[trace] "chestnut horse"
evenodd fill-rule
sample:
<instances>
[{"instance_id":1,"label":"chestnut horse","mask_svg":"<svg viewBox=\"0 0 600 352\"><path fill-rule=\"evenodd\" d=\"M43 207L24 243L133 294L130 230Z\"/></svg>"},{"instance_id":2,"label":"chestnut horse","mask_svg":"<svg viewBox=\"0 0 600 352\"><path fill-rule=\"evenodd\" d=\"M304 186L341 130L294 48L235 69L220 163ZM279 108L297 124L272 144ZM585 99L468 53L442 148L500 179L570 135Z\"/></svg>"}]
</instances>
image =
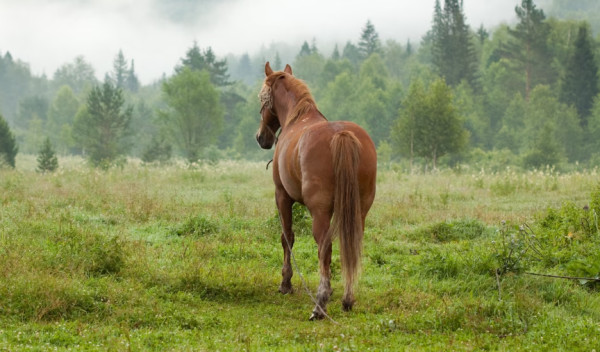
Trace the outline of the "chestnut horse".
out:
<instances>
[{"instance_id":1,"label":"chestnut horse","mask_svg":"<svg viewBox=\"0 0 600 352\"><path fill-rule=\"evenodd\" d=\"M292 228L292 204L298 202L305 205L313 218L312 230L318 249L320 280L314 309L310 319L323 319L326 314L326 305L332 292L330 284L332 245L333 237L339 235L342 272L346 284L342 302L344 310L351 310L354 303L353 287L357 279L361 259L362 241L366 217L375 197L377 160L374 144L366 131L354 123L345 121L329 122L320 112L306 84L293 76L291 67L287 64L284 71L273 72L268 61L265 66L265 80L259 96L261 101L261 122L256 138L262 149L269 149L276 144L273 160L273 178L275 186L275 196L282 227L281 241L284 254L281 284L279 290L283 295L292 291L292 269L290 257L294 239Z\"/></svg>"}]
</instances>

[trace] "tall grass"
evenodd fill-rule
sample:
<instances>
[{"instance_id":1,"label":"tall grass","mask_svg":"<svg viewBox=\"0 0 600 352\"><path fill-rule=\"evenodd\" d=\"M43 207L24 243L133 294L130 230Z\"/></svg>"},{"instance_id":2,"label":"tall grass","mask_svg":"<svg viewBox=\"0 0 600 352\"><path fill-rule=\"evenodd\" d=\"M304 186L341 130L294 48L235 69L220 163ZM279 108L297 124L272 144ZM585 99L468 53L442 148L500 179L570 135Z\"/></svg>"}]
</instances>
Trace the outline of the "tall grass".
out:
<instances>
[{"instance_id":1,"label":"tall grass","mask_svg":"<svg viewBox=\"0 0 600 352\"><path fill-rule=\"evenodd\" d=\"M130 160L124 167L101 171L89 168L77 158L61 159L58 173L36 174L34 158L20 156L17 170L0 170L0 349L13 350L407 350L492 350L599 349L596 337L600 332L600 300L597 287L576 281L527 276L525 270L569 275L594 273L594 248L598 249L600 234L578 224L587 206L597 204L590 197L599 184L597 171L561 174L551 170L522 173L509 170L495 173L444 170L433 173L411 174L389 168L379 171L377 196L366 225L363 273L359 283L355 311L342 312L339 252L335 245L332 267L334 293L329 312L339 324L307 321L312 305L296 272L293 279L294 294L283 296L277 293L282 260L279 225L273 195L271 174L262 163L232 162L191 166L177 163L162 167L149 167ZM302 207L294 208L296 240L294 251L298 266L313 291L318 284L317 248L310 232L310 217ZM510 267L497 277L497 270L509 255L501 250L502 241L523 241L518 225L529 223L549 261L538 261L530 250L512 257L522 268Z\"/></svg>"}]
</instances>

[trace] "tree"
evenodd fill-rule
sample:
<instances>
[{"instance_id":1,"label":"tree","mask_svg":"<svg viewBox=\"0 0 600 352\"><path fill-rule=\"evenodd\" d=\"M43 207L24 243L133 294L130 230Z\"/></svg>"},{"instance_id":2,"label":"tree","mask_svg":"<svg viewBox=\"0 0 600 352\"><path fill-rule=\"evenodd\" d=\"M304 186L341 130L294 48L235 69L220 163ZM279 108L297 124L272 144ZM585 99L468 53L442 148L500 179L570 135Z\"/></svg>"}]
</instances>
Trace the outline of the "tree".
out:
<instances>
[{"instance_id":1,"label":"tree","mask_svg":"<svg viewBox=\"0 0 600 352\"><path fill-rule=\"evenodd\" d=\"M343 120L352 121L363 126L366 125L364 117L359 115L357 107L357 103L355 97L357 93L356 87L359 83L358 78L353 75L351 71L344 71L336 76L332 82L329 82L323 92L321 99L319 99L319 109L328 119L333 121L338 120Z\"/></svg>"},{"instance_id":2,"label":"tree","mask_svg":"<svg viewBox=\"0 0 600 352\"><path fill-rule=\"evenodd\" d=\"M130 125L133 107L125 105L122 89L115 86L107 79L103 85L94 87L87 97L86 108L80 112L76 118L73 128L74 138L87 154L92 165L106 167L128 151L130 147L127 138L131 134Z\"/></svg>"},{"instance_id":3,"label":"tree","mask_svg":"<svg viewBox=\"0 0 600 352\"><path fill-rule=\"evenodd\" d=\"M537 9L532 0L522 0L521 5L514 8L519 21L515 29L508 29L513 40L507 44L503 54L510 59L514 66L514 70L525 73L525 98L528 102L531 91L537 84L545 84L553 82L556 77L551 65L552 60L547 43L549 28L545 20L545 16L543 10Z\"/></svg>"},{"instance_id":4,"label":"tree","mask_svg":"<svg viewBox=\"0 0 600 352\"><path fill-rule=\"evenodd\" d=\"M587 154L590 155L598 161L600 161L600 94L595 98L594 103L589 120L588 127L588 134L587 139L589 142L587 146L588 147Z\"/></svg>"},{"instance_id":5,"label":"tree","mask_svg":"<svg viewBox=\"0 0 600 352\"><path fill-rule=\"evenodd\" d=\"M422 81L417 79L410 85L408 94L404 102L403 107L400 111L400 116L392 128L391 135L393 146L403 155L408 155L409 157L411 172L413 167L413 162L415 155L415 142L417 126L417 120L422 118L427 115L426 96L427 95Z\"/></svg>"},{"instance_id":6,"label":"tree","mask_svg":"<svg viewBox=\"0 0 600 352\"><path fill-rule=\"evenodd\" d=\"M325 59L320 53L316 52L312 52L308 55L301 55L297 56L292 66L294 67L294 75L301 78L308 83L311 88L312 88L313 94L317 95L318 86L315 85L319 82L321 74L325 65Z\"/></svg>"},{"instance_id":7,"label":"tree","mask_svg":"<svg viewBox=\"0 0 600 352\"><path fill-rule=\"evenodd\" d=\"M348 41L345 46L342 53L342 58L346 59L350 62L357 67L358 67L359 64L361 60L361 54L357 46L356 46L349 41Z\"/></svg>"},{"instance_id":8,"label":"tree","mask_svg":"<svg viewBox=\"0 0 600 352\"><path fill-rule=\"evenodd\" d=\"M524 127L521 132L518 138L524 142L521 151L527 153L533 150L542 150L542 154L547 154L547 150L539 149L542 147L546 148L548 143L556 143L557 158L561 159L565 157L572 162L585 159L587 156L582 154L583 131L579 123L576 110L559 101L556 95L550 87L546 85L538 85L532 90L529 101L526 105L525 116L523 116ZM550 139L546 136L550 134ZM542 132L547 134L541 135Z\"/></svg>"},{"instance_id":9,"label":"tree","mask_svg":"<svg viewBox=\"0 0 600 352\"><path fill-rule=\"evenodd\" d=\"M433 168L437 168L438 159L445 154L458 152L465 147L468 139L468 134L462 125L462 119L458 116L457 111L453 104L453 99L450 87L440 78L431 84L427 92L422 88L422 84L418 81L412 84L404 104L404 109L393 133L393 139L404 151L409 150L411 154L429 159L432 163Z\"/></svg>"},{"instance_id":10,"label":"tree","mask_svg":"<svg viewBox=\"0 0 600 352\"><path fill-rule=\"evenodd\" d=\"M38 162L37 167L37 171L42 173L55 171L58 167L58 160L49 137L48 136L45 140L38 153L37 162Z\"/></svg>"},{"instance_id":11,"label":"tree","mask_svg":"<svg viewBox=\"0 0 600 352\"><path fill-rule=\"evenodd\" d=\"M83 92L89 87L92 87L97 84L97 80L95 76L95 72L90 63L86 62L83 56L77 56L72 63L65 64L55 71L53 78L53 82L56 87L61 87L65 85L70 86L74 93L78 95Z\"/></svg>"},{"instance_id":12,"label":"tree","mask_svg":"<svg viewBox=\"0 0 600 352\"><path fill-rule=\"evenodd\" d=\"M186 67L192 70L199 71L206 70L210 75L210 79L213 84L218 87L222 87L230 85L228 70L226 60L217 60L211 47L209 47L203 51L201 51L196 41L193 45L186 53L186 56L181 59L181 65L176 68L176 72L179 73Z\"/></svg>"},{"instance_id":13,"label":"tree","mask_svg":"<svg viewBox=\"0 0 600 352\"><path fill-rule=\"evenodd\" d=\"M143 152L141 158L143 162L147 163L151 163L157 161L161 163L167 162L171 158L172 150L171 144L168 143L163 136L152 136L150 143Z\"/></svg>"},{"instance_id":14,"label":"tree","mask_svg":"<svg viewBox=\"0 0 600 352\"><path fill-rule=\"evenodd\" d=\"M113 70L111 78L115 86L122 89L126 87L126 82L129 72L128 64L121 49L115 57L113 61Z\"/></svg>"},{"instance_id":15,"label":"tree","mask_svg":"<svg viewBox=\"0 0 600 352\"><path fill-rule=\"evenodd\" d=\"M552 123L548 122L543 124L542 128L534 137L530 149L526 151L523 157L523 163L525 167L541 168L545 166L555 166L562 160L562 153L561 148L553 137L555 133L556 128Z\"/></svg>"},{"instance_id":16,"label":"tree","mask_svg":"<svg viewBox=\"0 0 600 352\"><path fill-rule=\"evenodd\" d=\"M15 126L25 130L29 124L31 120L37 118L45 122L47 118L48 106L48 102L45 97L37 96L29 96L22 99L19 103L19 108L17 112L17 117L15 122Z\"/></svg>"},{"instance_id":17,"label":"tree","mask_svg":"<svg viewBox=\"0 0 600 352\"><path fill-rule=\"evenodd\" d=\"M361 64L359 76L359 85L354 97L358 114L364 118L366 124L365 127L376 145L385 140L389 137L390 129L392 122L397 115L399 106L401 91L400 84L389 79L389 74L381 57L378 53L374 53Z\"/></svg>"},{"instance_id":18,"label":"tree","mask_svg":"<svg viewBox=\"0 0 600 352\"><path fill-rule=\"evenodd\" d=\"M15 157L18 151L18 147L16 144L16 140L5 119L0 114L0 166L5 163L14 168L15 166Z\"/></svg>"},{"instance_id":19,"label":"tree","mask_svg":"<svg viewBox=\"0 0 600 352\"><path fill-rule=\"evenodd\" d=\"M527 104L520 93L515 93L514 97L508 106L502 119L502 124L500 130L494 137L494 144L496 148L503 149L510 149L513 153L518 154L524 141L523 140L523 133L525 126L524 121L527 109Z\"/></svg>"},{"instance_id":20,"label":"tree","mask_svg":"<svg viewBox=\"0 0 600 352\"><path fill-rule=\"evenodd\" d=\"M223 123L223 110L219 102L219 93L210 81L210 74L206 71L196 71L184 66L175 76L163 83L162 89L168 109L159 113L169 128L174 139L184 154L188 161L193 162L197 161L203 148L215 142L221 130Z\"/></svg>"},{"instance_id":21,"label":"tree","mask_svg":"<svg viewBox=\"0 0 600 352\"><path fill-rule=\"evenodd\" d=\"M297 54L297 58L304 57L302 56L307 56L312 54L312 51L307 41L304 41L301 47L301 49L299 53Z\"/></svg>"},{"instance_id":22,"label":"tree","mask_svg":"<svg viewBox=\"0 0 600 352\"><path fill-rule=\"evenodd\" d=\"M75 118L80 107L80 104L69 85L63 85L58 91L48 110L48 120L46 126L48 134L52 136L51 141L57 148L60 152L64 154L71 150L74 146L74 142L72 138L72 129Z\"/></svg>"},{"instance_id":23,"label":"tree","mask_svg":"<svg viewBox=\"0 0 600 352\"><path fill-rule=\"evenodd\" d=\"M362 30L360 39L358 45L358 49L363 59L363 60L367 58L374 53L382 53L381 44L379 38L379 36L370 20L368 20L365 26Z\"/></svg>"},{"instance_id":24,"label":"tree","mask_svg":"<svg viewBox=\"0 0 600 352\"><path fill-rule=\"evenodd\" d=\"M336 43L333 51L331 57L332 60L336 61L340 60L341 56L339 51L338 46Z\"/></svg>"},{"instance_id":25,"label":"tree","mask_svg":"<svg viewBox=\"0 0 600 352\"><path fill-rule=\"evenodd\" d=\"M432 41L432 55L433 63L440 75L445 78L446 82L452 86L457 86L463 80L467 80L471 85L475 85L475 74L477 67L477 56L472 41L472 37L469 27L466 23L461 0L445 0L443 9L441 8L440 1L436 0L434 14L433 26L429 34Z\"/></svg>"},{"instance_id":26,"label":"tree","mask_svg":"<svg viewBox=\"0 0 600 352\"><path fill-rule=\"evenodd\" d=\"M569 60L565 77L561 90L561 101L575 107L579 115L581 127L586 127L588 118L594 102L594 98L598 95L599 91L598 84L598 66L595 58L592 40L589 33L587 24L583 24L579 27L577 39L574 44L574 51Z\"/></svg>"},{"instance_id":27,"label":"tree","mask_svg":"<svg viewBox=\"0 0 600 352\"><path fill-rule=\"evenodd\" d=\"M135 72L135 64L133 59L132 59L126 79L126 88L132 92L137 92L139 88L140 85L139 80L136 73Z\"/></svg>"},{"instance_id":28,"label":"tree","mask_svg":"<svg viewBox=\"0 0 600 352\"><path fill-rule=\"evenodd\" d=\"M283 69L282 62L280 57L279 52L276 52L275 57L273 64L273 69L276 70L281 70Z\"/></svg>"},{"instance_id":29,"label":"tree","mask_svg":"<svg viewBox=\"0 0 600 352\"><path fill-rule=\"evenodd\" d=\"M0 106L4 115L7 120L12 122L15 129L18 127L14 118L18 115L19 106L25 96L42 96L41 92L34 92L33 89L39 79L32 76L29 67L29 65L18 60L14 60L9 52L6 52L3 58L0 54ZM28 126L26 121L23 126Z\"/></svg>"}]
</instances>

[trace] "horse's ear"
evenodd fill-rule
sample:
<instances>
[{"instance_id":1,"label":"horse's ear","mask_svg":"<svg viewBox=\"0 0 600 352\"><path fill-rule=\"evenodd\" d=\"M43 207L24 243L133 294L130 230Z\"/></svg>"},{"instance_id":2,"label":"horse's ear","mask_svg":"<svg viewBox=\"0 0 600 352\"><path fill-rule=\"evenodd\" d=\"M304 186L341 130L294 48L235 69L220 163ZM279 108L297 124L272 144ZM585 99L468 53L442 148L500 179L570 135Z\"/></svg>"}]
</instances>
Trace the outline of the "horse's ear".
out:
<instances>
[{"instance_id":1,"label":"horse's ear","mask_svg":"<svg viewBox=\"0 0 600 352\"><path fill-rule=\"evenodd\" d=\"M273 72L273 71L270 66L270 64L267 60L265 67L265 75L268 76L272 74Z\"/></svg>"},{"instance_id":2,"label":"horse's ear","mask_svg":"<svg viewBox=\"0 0 600 352\"><path fill-rule=\"evenodd\" d=\"M288 64L286 64L286 66L284 70L284 72L289 74L292 75L292 69L290 65Z\"/></svg>"}]
</instances>

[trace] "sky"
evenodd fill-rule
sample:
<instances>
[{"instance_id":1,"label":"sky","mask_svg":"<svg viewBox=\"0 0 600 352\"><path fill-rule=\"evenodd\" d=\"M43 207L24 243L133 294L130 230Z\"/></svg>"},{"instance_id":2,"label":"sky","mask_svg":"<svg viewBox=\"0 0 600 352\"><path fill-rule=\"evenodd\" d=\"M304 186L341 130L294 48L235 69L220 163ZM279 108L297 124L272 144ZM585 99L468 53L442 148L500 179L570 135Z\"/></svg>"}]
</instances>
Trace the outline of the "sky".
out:
<instances>
[{"instance_id":1,"label":"sky","mask_svg":"<svg viewBox=\"0 0 600 352\"><path fill-rule=\"evenodd\" d=\"M256 53L264 46L279 42L294 44L316 39L317 48L322 43L338 43L342 48L348 40L356 43L367 20L371 21L383 42L391 38L403 44L408 40L416 44L431 26L435 0L304 0L300 1L276 0L0 0L0 54L10 51L13 57L29 64L32 72L37 75L46 74L49 78L62 65L82 56L94 67L99 78L111 70L113 59L121 48L127 59L134 59L136 72L142 83L147 84L159 79L164 73L170 75L186 51L196 41L201 48L211 47L218 57L224 57L228 54ZM502 23L509 23L515 20L514 9L519 0L464 0L464 11L471 28L477 28L482 24L489 30Z\"/></svg>"}]
</instances>

